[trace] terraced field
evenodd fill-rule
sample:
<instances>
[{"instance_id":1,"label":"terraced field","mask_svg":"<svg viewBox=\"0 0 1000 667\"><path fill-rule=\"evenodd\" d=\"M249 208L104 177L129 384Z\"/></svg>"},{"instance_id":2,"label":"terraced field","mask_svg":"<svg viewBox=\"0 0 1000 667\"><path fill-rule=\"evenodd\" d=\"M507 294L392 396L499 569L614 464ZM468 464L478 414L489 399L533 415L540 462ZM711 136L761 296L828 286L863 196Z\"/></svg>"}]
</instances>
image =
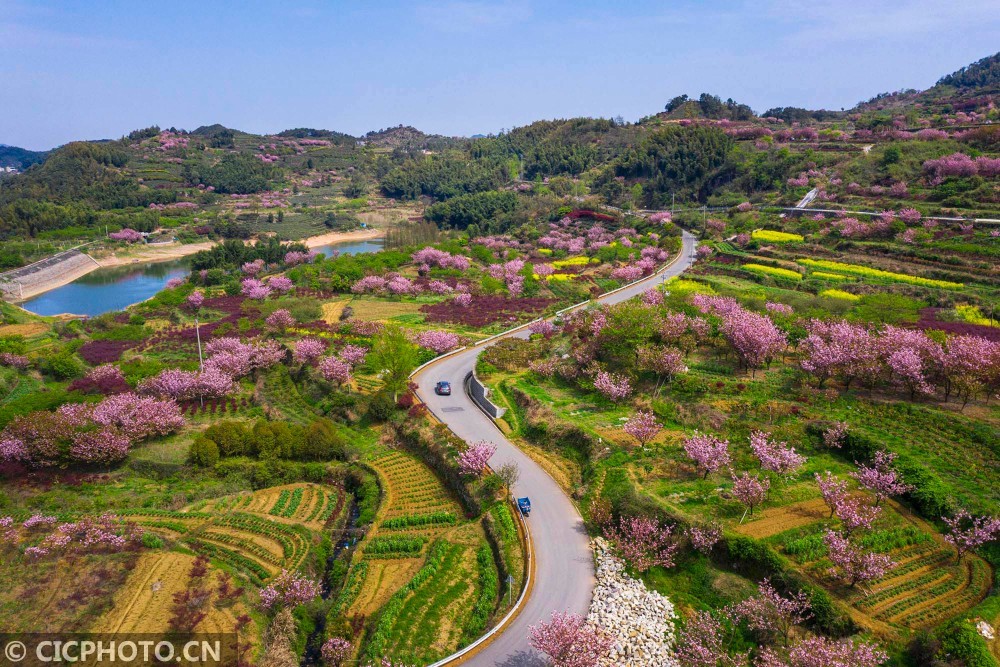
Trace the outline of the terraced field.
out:
<instances>
[{"instance_id":1,"label":"terraced field","mask_svg":"<svg viewBox=\"0 0 1000 667\"><path fill-rule=\"evenodd\" d=\"M89 630L95 632L126 633L158 633L168 630L173 595L187 588L190 579L189 573L196 557L176 552L150 552L142 555L125 584L115 595L113 608L96 622ZM230 603L222 601L214 595L204 607L206 616L197 627L198 632L211 633L229 633L236 627L236 618L247 611L241 602ZM209 581L214 584L214 573L210 573Z\"/></svg>"},{"instance_id":2,"label":"terraced field","mask_svg":"<svg viewBox=\"0 0 1000 667\"><path fill-rule=\"evenodd\" d=\"M307 424L315 419L316 415L312 408L300 395L286 367L280 366L264 376L258 384L257 391L258 400L264 405L266 410L275 418L300 424Z\"/></svg>"},{"instance_id":3,"label":"terraced field","mask_svg":"<svg viewBox=\"0 0 1000 667\"><path fill-rule=\"evenodd\" d=\"M993 575L991 568L984 560L972 555L965 556L961 563L956 563L954 550L921 521L914 520L908 525L880 530L869 536L871 548L888 553L896 566L883 578L866 587L847 589L832 580L826 572L829 566L824 549L820 547L825 521L792 530L792 539L779 535L774 538L780 548L807 571L831 587L838 588L845 599L863 617L858 620L874 629L919 630L933 627L969 609L986 597L992 585Z\"/></svg>"},{"instance_id":4,"label":"terraced field","mask_svg":"<svg viewBox=\"0 0 1000 667\"><path fill-rule=\"evenodd\" d=\"M314 531L320 530L328 521L335 520L344 510L345 496L342 490L315 484L297 483L223 498L195 505L186 511L136 511L125 513L140 525L170 540L176 540L232 569L255 585L260 585L283 569L296 569L308 555Z\"/></svg>"},{"instance_id":5,"label":"terraced field","mask_svg":"<svg viewBox=\"0 0 1000 667\"><path fill-rule=\"evenodd\" d=\"M391 450L370 462L382 479L386 497L379 518L360 548L355 564L334 609L340 613L369 619L363 654L372 659L385 655L408 663L427 664L459 648L483 625L473 617L486 619L497 601L495 566L479 522L468 521L457 502L424 464L408 454Z\"/></svg>"}]
</instances>

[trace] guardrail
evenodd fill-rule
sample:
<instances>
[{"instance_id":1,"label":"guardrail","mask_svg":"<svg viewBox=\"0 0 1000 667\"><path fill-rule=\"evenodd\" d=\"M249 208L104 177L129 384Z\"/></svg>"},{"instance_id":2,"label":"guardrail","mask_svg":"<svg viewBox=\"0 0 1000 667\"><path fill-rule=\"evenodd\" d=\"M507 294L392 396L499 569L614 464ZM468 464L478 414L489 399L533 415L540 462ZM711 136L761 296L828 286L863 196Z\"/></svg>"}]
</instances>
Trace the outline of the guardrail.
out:
<instances>
[{"instance_id":1,"label":"guardrail","mask_svg":"<svg viewBox=\"0 0 1000 667\"><path fill-rule=\"evenodd\" d=\"M529 531L523 516L515 506L514 510L518 517L524 537L525 551L525 580L518 599L508 613L485 634L471 644L457 652L430 665L427 667L442 667L462 658L475 651L487 643L509 623L518 613L532 587L533 579L533 550Z\"/></svg>"}]
</instances>

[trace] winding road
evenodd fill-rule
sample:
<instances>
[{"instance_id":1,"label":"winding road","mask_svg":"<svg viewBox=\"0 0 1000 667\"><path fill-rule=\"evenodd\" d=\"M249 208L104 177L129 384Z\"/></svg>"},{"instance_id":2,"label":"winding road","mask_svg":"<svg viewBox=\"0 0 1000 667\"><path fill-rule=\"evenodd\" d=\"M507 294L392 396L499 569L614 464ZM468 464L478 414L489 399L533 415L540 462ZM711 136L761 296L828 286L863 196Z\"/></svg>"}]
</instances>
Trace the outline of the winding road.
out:
<instances>
[{"instance_id":1,"label":"winding road","mask_svg":"<svg viewBox=\"0 0 1000 667\"><path fill-rule=\"evenodd\" d=\"M531 517L527 520L532 541L534 564L533 587L520 612L498 636L461 664L479 667L535 667L545 664L540 655L529 646L527 639L529 626L549 617L553 611L567 611L587 615L595 583L593 559L583 520L573 503L553 479L535 462L507 439L464 391L455 391L452 396L443 397L435 394L433 388L438 380L450 380L454 388L464 387L464 378L472 371L481 352L498 338L489 343L472 347L437 361L414 376L418 394L434 415L466 442L489 441L498 447L489 464L495 469L512 460L520 468L520 479L512 490L516 496L530 496L532 503ZM681 254L670 264L650 277L596 299L600 303L614 304L633 297L671 277L679 275L693 263L697 243L694 236L684 230ZM509 335L525 338L529 335L525 328Z\"/></svg>"}]
</instances>

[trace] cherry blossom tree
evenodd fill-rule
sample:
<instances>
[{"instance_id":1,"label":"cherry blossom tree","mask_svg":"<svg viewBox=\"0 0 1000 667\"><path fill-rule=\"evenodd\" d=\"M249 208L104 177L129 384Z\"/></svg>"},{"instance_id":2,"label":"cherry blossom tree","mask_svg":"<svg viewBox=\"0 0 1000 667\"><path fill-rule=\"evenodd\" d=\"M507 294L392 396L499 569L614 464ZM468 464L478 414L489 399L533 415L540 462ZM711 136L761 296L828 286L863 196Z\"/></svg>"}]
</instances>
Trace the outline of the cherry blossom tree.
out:
<instances>
[{"instance_id":1,"label":"cherry blossom tree","mask_svg":"<svg viewBox=\"0 0 1000 667\"><path fill-rule=\"evenodd\" d=\"M645 411L638 411L623 425L623 430L637 440L640 446L644 446L655 438L658 433L662 430L662 425L656 421L655 415L651 412Z\"/></svg>"},{"instance_id":2,"label":"cherry blossom tree","mask_svg":"<svg viewBox=\"0 0 1000 667\"><path fill-rule=\"evenodd\" d=\"M26 370L30 364L28 357L18 354L8 352L0 353L0 366L4 366L14 368L18 370Z\"/></svg>"},{"instance_id":3,"label":"cherry blossom tree","mask_svg":"<svg viewBox=\"0 0 1000 667\"><path fill-rule=\"evenodd\" d=\"M670 381L678 374L687 372L688 368L684 362L684 354L679 350L666 346L647 346L638 349L638 359L640 368L654 373L657 377L657 384L655 393L659 392L664 383Z\"/></svg>"},{"instance_id":4,"label":"cherry blossom tree","mask_svg":"<svg viewBox=\"0 0 1000 667\"><path fill-rule=\"evenodd\" d=\"M871 504L860 498L853 496L847 496L836 505L835 514L840 520L846 534L850 535L860 529L870 530L881 513L881 507Z\"/></svg>"},{"instance_id":5,"label":"cherry blossom tree","mask_svg":"<svg viewBox=\"0 0 1000 667\"><path fill-rule=\"evenodd\" d=\"M632 388L629 379L622 375L615 373L611 373L602 370L597 373L594 382L594 386L596 390L609 399L615 402L619 402L629 397L632 392Z\"/></svg>"},{"instance_id":6,"label":"cherry blossom tree","mask_svg":"<svg viewBox=\"0 0 1000 667\"><path fill-rule=\"evenodd\" d=\"M116 241L122 241L126 243L135 243L140 241L144 238L142 234L130 228L126 227L119 231L108 234L109 238Z\"/></svg>"},{"instance_id":7,"label":"cherry blossom tree","mask_svg":"<svg viewBox=\"0 0 1000 667\"><path fill-rule=\"evenodd\" d=\"M292 608L310 602L319 595L321 588L319 582L305 577L297 573L282 569L281 573L267 586L260 591L260 603L262 608L268 611L275 611L282 608Z\"/></svg>"},{"instance_id":8,"label":"cherry blossom tree","mask_svg":"<svg viewBox=\"0 0 1000 667\"><path fill-rule=\"evenodd\" d=\"M707 525L693 525L689 526L686 532L692 546L698 551L707 554L711 552L714 546L722 538L722 529L720 525L714 523Z\"/></svg>"},{"instance_id":9,"label":"cherry blossom tree","mask_svg":"<svg viewBox=\"0 0 1000 667\"><path fill-rule=\"evenodd\" d=\"M352 644L348 641L339 637L335 637L327 640L321 647L321 656L324 667L342 667L351 656L353 651Z\"/></svg>"},{"instance_id":10,"label":"cherry blossom tree","mask_svg":"<svg viewBox=\"0 0 1000 667\"><path fill-rule=\"evenodd\" d=\"M196 290L188 295L186 302L193 310L199 310L204 302L205 298L203 292Z\"/></svg>"},{"instance_id":11,"label":"cherry blossom tree","mask_svg":"<svg viewBox=\"0 0 1000 667\"><path fill-rule=\"evenodd\" d=\"M729 444L727 440L722 440L707 434L696 433L692 436L686 439L682 445L685 452L697 465L699 470L703 472L703 478L707 479L708 475L730 464Z\"/></svg>"},{"instance_id":12,"label":"cherry blossom tree","mask_svg":"<svg viewBox=\"0 0 1000 667\"><path fill-rule=\"evenodd\" d=\"M254 277L261 273L265 267L265 262L261 259L256 259L250 262L243 263L241 267L241 271L245 276Z\"/></svg>"},{"instance_id":13,"label":"cherry blossom tree","mask_svg":"<svg viewBox=\"0 0 1000 667\"><path fill-rule=\"evenodd\" d=\"M626 517L621 516L618 525L609 524L604 527L605 536L622 558L627 561L640 572L645 572L654 566L668 568L673 566L678 544L673 538L673 525L660 524L655 518L640 516Z\"/></svg>"},{"instance_id":14,"label":"cherry blossom tree","mask_svg":"<svg viewBox=\"0 0 1000 667\"><path fill-rule=\"evenodd\" d=\"M378 276L366 276L352 284L351 291L354 293L377 293L385 291L387 282L385 278Z\"/></svg>"},{"instance_id":15,"label":"cherry blossom tree","mask_svg":"<svg viewBox=\"0 0 1000 667\"><path fill-rule=\"evenodd\" d=\"M528 330L533 334L542 336L545 338L550 338L555 333L556 329L555 325L550 320L540 320L531 323L528 327Z\"/></svg>"},{"instance_id":16,"label":"cherry blossom tree","mask_svg":"<svg viewBox=\"0 0 1000 667\"><path fill-rule=\"evenodd\" d=\"M747 665L747 654L730 655L727 648L726 632L721 622L708 611L699 611L687 620L678 634L676 645L676 656L680 667L742 667Z\"/></svg>"},{"instance_id":17,"label":"cherry blossom tree","mask_svg":"<svg viewBox=\"0 0 1000 667\"><path fill-rule=\"evenodd\" d=\"M824 536L824 543L827 548L827 556L833 566L830 570L831 576L839 576L851 586L881 578L895 565L888 555L874 553L852 543L849 538L829 529Z\"/></svg>"},{"instance_id":18,"label":"cherry blossom tree","mask_svg":"<svg viewBox=\"0 0 1000 667\"><path fill-rule=\"evenodd\" d=\"M829 471L825 471L824 475L815 472L815 478L820 489L821 495L824 501L831 510L830 519L835 515L838 506L848 498L847 482L836 477Z\"/></svg>"},{"instance_id":19,"label":"cherry blossom tree","mask_svg":"<svg viewBox=\"0 0 1000 667\"><path fill-rule=\"evenodd\" d=\"M459 337L455 334L444 331L426 331L419 334L416 340L417 344L438 354L442 354L456 347L459 343Z\"/></svg>"},{"instance_id":20,"label":"cherry blossom tree","mask_svg":"<svg viewBox=\"0 0 1000 667\"><path fill-rule=\"evenodd\" d=\"M470 444L464 451L462 451L458 456L457 460L461 473L466 475L477 476L481 474L487 466L490 459L496 451L496 445L483 441Z\"/></svg>"},{"instance_id":21,"label":"cherry blossom tree","mask_svg":"<svg viewBox=\"0 0 1000 667\"><path fill-rule=\"evenodd\" d=\"M873 492L876 499L875 505L880 505L885 498L901 495L911 490L912 486L904 483L892 465L898 456L894 453L889 453L883 449L875 453L872 464L868 465L855 462L859 470L850 474L863 487Z\"/></svg>"},{"instance_id":22,"label":"cherry blossom tree","mask_svg":"<svg viewBox=\"0 0 1000 667\"><path fill-rule=\"evenodd\" d=\"M754 667L878 667L888 659L888 655L874 643L858 642L851 638L835 640L820 636L806 638L795 644L788 652L787 659L770 647L765 647L755 660Z\"/></svg>"},{"instance_id":23,"label":"cherry blossom tree","mask_svg":"<svg viewBox=\"0 0 1000 667\"><path fill-rule=\"evenodd\" d=\"M602 630L588 623L582 616L572 613L553 612L549 621L543 621L529 627L529 645L548 656L553 667L595 667L609 653L615 641Z\"/></svg>"},{"instance_id":24,"label":"cherry blossom tree","mask_svg":"<svg viewBox=\"0 0 1000 667\"><path fill-rule=\"evenodd\" d=\"M286 293L292 290L294 286L293 280L285 276L274 276L269 280L267 284L271 289L281 293Z\"/></svg>"},{"instance_id":25,"label":"cherry blossom tree","mask_svg":"<svg viewBox=\"0 0 1000 667\"><path fill-rule=\"evenodd\" d=\"M823 432L823 442L826 447L838 449L842 447L847 437L849 425L845 422L835 422Z\"/></svg>"},{"instance_id":26,"label":"cherry blossom tree","mask_svg":"<svg viewBox=\"0 0 1000 667\"><path fill-rule=\"evenodd\" d=\"M964 554L1000 537L1000 519L986 516L974 517L965 509L961 509L952 517L942 517L942 521L948 526L949 532L944 536L945 540L957 549L957 558L959 562Z\"/></svg>"},{"instance_id":27,"label":"cherry blossom tree","mask_svg":"<svg viewBox=\"0 0 1000 667\"><path fill-rule=\"evenodd\" d=\"M289 309L277 309L266 318L265 323L269 329L279 332L283 332L290 327L294 326L296 322Z\"/></svg>"},{"instance_id":28,"label":"cherry blossom tree","mask_svg":"<svg viewBox=\"0 0 1000 667\"><path fill-rule=\"evenodd\" d=\"M767 498L771 480L763 478L756 474L752 475L745 470L738 478L734 473L732 492L734 497L747 508L741 522L748 512L752 516L754 508L764 502Z\"/></svg>"},{"instance_id":29,"label":"cherry blossom tree","mask_svg":"<svg viewBox=\"0 0 1000 667\"><path fill-rule=\"evenodd\" d=\"M720 309L715 309L715 314L721 318L720 330L745 367L753 371L764 366L787 348L787 337L768 317L742 308L732 300L720 301L726 305Z\"/></svg>"},{"instance_id":30,"label":"cherry blossom tree","mask_svg":"<svg viewBox=\"0 0 1000 667\"><path fill-rule=\"evenodd\" d=\"M663 292L655 288L651 288L642 293L642 300L645 305L650 306L661 306L664 302L664 296Z\"/></svg>"},{"instance_id":31,"label":"cherry blossom tree","mask_svg":"<svg viewBox=\"0 0 1000 667\"><path fill-rule=\"evenodd\" d=\"M302 338L294 343L293 348L293 360L297 363L305 365L314 363L326 350L326 344L321 340L314 338Z\"/></svg>"},{"instance_id":32,"label":"cherry blossom tree","mask_svg":"<svg viewBox=\"0 0 1000 667\"><path fill-rule=\"evenodd\" d=\"M348 344L341 349L337 356L344 362L352 367L356 366L364 361L369 350L367 347L352 344Z\"/></svg>"},{"instance_id":33,"label":"cherry blossom tree","mask_svg":"<svg viewBox=\"0 0 1000 667\"><path fill-rule=\"evenodd\" d=\"M263 282L255 278L245 278L241 284L241 291L244 296L253 300L264 300L270 295L271 289Z\"/></svg>"},{"instance_id":34,"label":"cherry blossom tree","mask_svg":"<svg viewBox=\"0 0 1000 667\"><path fill-rule=\"evenodd\" d=\"M767 434L761 431L755 431L750 434L750 446L754 454L758 459L762 469L782 475L789 475L803 465L806 460L804 456L797 454L793 447L788 447L786 443L772 442Z\"/></svg>"},{"instance_id":35,"label":"cherry blossom tree","mask_svg":"<svg viewBox=\"0 0 1000 667\"><path fill-rule=\"evenodd\" d=\"M344 385L351 381L351 366L341 358L329 356L319 362L318 369L323 378L327 381L335 384Z\"/></svg>"},{"instance_id":36,"label":"cherry blossom tree","mask_svg":"<svg viewBox=\"0 0 1000 667\"><path fill-rule=\"evenodd\" d=\"M808 596L802 590L790 597L785 597L776 591L767 578L758 585L758 593L731 606L727 610L732 620L745 623L748 629L767 640L776 635L781 637L783 642L787 645L789 634L793 626L800 624L812 617L811 607Z\"/></svg>"},{"instance_id":37,"label":"cherry blossom tree","mask_svg":"<svg viewBox=\"0 0 1000 667\"><path fill-rule=\"evenodd\" d=\"M802 368L816 376L820 381L820 387L831 377L839 378L848 389L855 379L870 379L877 376L880 370L879 347L872 332L864 327L843 321L827 322L813 319L806 328L808 334L798 345L804 356L801 364Z\"/></svg>"}]
</instances>

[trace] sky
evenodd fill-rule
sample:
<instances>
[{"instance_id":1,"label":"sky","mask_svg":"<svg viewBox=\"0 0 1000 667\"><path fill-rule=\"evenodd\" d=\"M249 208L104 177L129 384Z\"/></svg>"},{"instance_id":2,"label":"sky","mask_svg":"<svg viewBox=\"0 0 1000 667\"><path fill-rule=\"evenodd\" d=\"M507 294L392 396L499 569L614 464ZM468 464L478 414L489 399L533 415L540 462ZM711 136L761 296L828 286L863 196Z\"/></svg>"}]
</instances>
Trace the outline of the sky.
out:
<instances>
[{"instance_id":1,"label":"sky","mask_svg":"<svg viewBox=\"0 0 1000 667\"><path fill-rule=\"evenodd\" d=\"M72 140L116 138L147 125L188 129L215 123L254 133L269 133L300 126L336 130L356 135L401 124L444 135L490 134L538 120L579 116L621 116L630 122L658 111L675 95L707 92L748 104L758 112L777 106L842 109L885 91L929 87L941 76L1000 49L1000 0L843 0L651 1L639 0L446 0L413 2L282 0L137 2L133 0L0 0L0 142L42 151Z\"/></svg>"}]
</instances>

